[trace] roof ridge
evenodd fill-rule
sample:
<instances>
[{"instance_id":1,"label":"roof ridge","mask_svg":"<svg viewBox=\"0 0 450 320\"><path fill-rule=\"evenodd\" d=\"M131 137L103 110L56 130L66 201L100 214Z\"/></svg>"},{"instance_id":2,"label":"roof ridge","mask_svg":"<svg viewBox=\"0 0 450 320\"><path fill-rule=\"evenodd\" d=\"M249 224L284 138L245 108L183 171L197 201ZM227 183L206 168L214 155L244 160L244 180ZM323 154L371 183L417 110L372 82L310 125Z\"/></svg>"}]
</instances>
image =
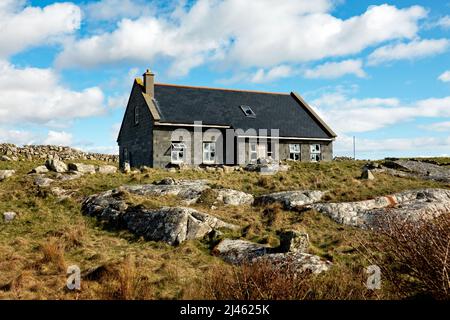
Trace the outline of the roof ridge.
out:
<instances>
[{"instance_id":1,"label":"roof ridge","mask_svg":"<svg viewBox=\"0 0 450 320\"><path fill-rule=\"evenodd\" d=\"M178 87L184 88L203 89L215 90L226 91L243 92L256 93L267 94L286 95L290 95L290 93L280 92L271 92L263 91L251 90L237 89L221 88L213 87L199 86L181 85L175 84L159 83L155 83L155 85L163 86Z\"/></svg>"}]
</instances>

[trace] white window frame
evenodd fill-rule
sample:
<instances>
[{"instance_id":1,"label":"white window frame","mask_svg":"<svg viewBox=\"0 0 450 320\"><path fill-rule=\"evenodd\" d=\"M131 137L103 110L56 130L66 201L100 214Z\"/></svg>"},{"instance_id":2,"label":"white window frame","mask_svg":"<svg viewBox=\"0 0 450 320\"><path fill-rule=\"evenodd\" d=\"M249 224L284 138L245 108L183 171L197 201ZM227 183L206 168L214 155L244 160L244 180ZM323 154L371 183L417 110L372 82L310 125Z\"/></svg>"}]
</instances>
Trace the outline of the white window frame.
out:
<instances>
[{"instance_id":1,"label":"white window frame","mask_svg":"<svg viewBox=\"0 0 450 320\"><path fill-rule=\"evenodd\" d=\"M216 146L216 142L212 141L207 141L209 142L203 142L203 163L208 164L214 164L216 159L216 151L217 153Z\"/></svg>"},{"instance_id":2,"label":"white window frame","mask_svg":"<svg viewBox=\"0 0 450 320\"><path fill-rule=\"evenodd\" d=\"M300 161L301 159L301 149L300 144L289 144L289 159L295 161Z\"/></svg>"},{"instance_id":3,"label":"white window frame","mask_svg":"<svg viewBox=\"0 0 450 320\"><path fill-rule=\"evenodd\" d=\"M179 164L185 162L186 152L186 145L183 143L176 142L172 142L171 147L171 163L175 164ZM182 153L182 157L180 157L180 153Z\"/></svg>"},{"instance_id":4,"label":"white window frame","mask_svg":"<svg viewBox=\"0 0 450 320\"><path fill-rule=\"evenodd\" d=\"M249 158L250 162L256 162L258 158L258 143L256 142L249 142ZM253 150L252 146L253 147L254 145L254 150ZM254 160L253 158L254 155Z\"/></svg>"},{"instance_id":5,"label":"white window frame","mask_svg":"<svg viewBox=\"0 0 450 320\"><path fill-rule=\"evenodd\" d=\"M317 162L322 160L321 147L321 145L319 144L311 144L310 147L310 158L311 162Z\"/></svg>"}]
</instances>

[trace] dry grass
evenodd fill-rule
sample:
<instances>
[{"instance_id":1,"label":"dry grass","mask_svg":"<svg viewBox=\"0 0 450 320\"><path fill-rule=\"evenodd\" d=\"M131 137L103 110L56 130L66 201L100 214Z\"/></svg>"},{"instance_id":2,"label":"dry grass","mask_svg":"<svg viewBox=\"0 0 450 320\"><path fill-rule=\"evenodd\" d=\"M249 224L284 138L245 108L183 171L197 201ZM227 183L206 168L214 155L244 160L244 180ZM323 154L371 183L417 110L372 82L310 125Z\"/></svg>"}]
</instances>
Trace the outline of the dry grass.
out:
<instances>
[{"instance_id":1,"label":"dry grass","mask_svg":"<svg viewBox=\"0 0 450 320\"><path fill-rule=\"evenodd\" d=\"M441 183L378 175L375 181L358 180L363 162L348 162L312 164L294 163L291 171L263 178L259 174L247 172L211 173L188 170L172 173L157 169L147 169L142 173L127 175L119 173L110 175L86 175L77 180L64 182L56 181L54 185L69 191L75 196L61 202L47 190L37 188L26 172L43 163L37 162L0 162L0 169L14 169L18 174L0 183L0 212L13 211L19 213L18 218L7 224L0 220L0 299L176 299L190 297L187 291L195 283L204 278L208 270L221 270L231 273L230 267L221 260L210 255L211 246L220 239L188 241L177 247L172 247L162 243L148 242L138 239L125 231L105 230L94 219L80 215L81 201L85 196L129 184L148 183L168 177L179 179L207 179L216 186L243 190L257 195L275 191L316 188L329 191L327 201L359 200L412 188L431 187L450 187ZM307 232L310 236L312 253L333 261L335 268L326 274L305 279L313 289L303 298L377 298L363 292L361 268L367 262L358 249L358 239L371 239L372 235L365 231L339 225L323 215L310 211L301 213L286 211L273 205L267 208L246 206L238 207L224 206L205 196L204 200L192 207L242 226L241 231L226 233L220 237L243 238L274 246L278 244L277 231L283 227ZM82 291L74 292L65 289L66 267L75 264L79 266L83 272L90 269L101 270L91 277L82 278ZM180 201L175 197L145 198L124 194L126 202L141 204L151 209L166 205L179 205ZM218 208L212 209L211 203Z\"/></svg>"}]
</instances>

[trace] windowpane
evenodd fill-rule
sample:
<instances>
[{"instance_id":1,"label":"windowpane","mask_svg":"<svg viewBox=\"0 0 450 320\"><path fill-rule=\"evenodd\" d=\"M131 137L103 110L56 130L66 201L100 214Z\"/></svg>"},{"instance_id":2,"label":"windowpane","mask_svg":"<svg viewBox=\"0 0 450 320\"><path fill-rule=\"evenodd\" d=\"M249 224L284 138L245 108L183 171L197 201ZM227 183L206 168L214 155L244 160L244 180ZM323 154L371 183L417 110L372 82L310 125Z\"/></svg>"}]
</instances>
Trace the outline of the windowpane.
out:
<instances>
[{"instance_id":1,"label":"windowpane","mask_svg":"<svg viewBox=\"0 0 450 320\"><path fill-rule=\"evenodd\" d=\"M203 162L210 162L210 163L215 161L215 148L216 150L215 142L204 142L203 145Z\"/></svg>"}]
</instances>

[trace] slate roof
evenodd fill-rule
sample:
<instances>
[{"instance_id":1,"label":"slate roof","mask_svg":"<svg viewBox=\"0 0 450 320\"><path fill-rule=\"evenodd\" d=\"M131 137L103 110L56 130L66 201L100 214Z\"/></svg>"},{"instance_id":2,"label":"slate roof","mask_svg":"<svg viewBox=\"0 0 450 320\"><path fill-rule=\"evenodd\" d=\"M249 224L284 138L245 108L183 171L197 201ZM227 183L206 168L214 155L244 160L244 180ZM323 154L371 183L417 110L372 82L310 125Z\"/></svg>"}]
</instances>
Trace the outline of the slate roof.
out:
<instances>
[{"instance_id":1,"label":"slate roof","mask_svg":"<svg viewBox=\"0 0 450 320\"><path fill-rule=\"evenodd\" d=\"M155 84L154 91L161 122L192 124L196 121L201 121L206 125L228 125L235 129L239 128L245 130L252 128L257 129L279 129L279 136L284 137L319 138L332 138L337 135L324 123L300 97L293 93L289 94L234 90L161 84ZM239 106L249 105L257 117L247 117Z\"/></svg>"}]
</instances>

